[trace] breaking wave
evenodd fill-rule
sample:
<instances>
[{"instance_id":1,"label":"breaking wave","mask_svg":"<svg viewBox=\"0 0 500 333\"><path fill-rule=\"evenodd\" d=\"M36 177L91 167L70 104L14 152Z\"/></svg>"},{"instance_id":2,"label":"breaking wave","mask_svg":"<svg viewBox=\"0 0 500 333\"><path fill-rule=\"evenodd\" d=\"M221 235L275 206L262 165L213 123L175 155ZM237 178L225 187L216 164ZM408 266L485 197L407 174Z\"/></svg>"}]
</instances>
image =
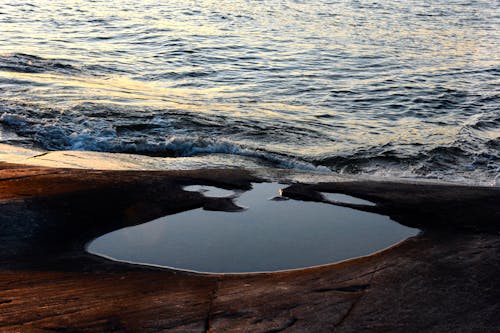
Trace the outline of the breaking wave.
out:
<instances>
[{"instance_id":1,"label":"breaking wave","mask_svg":"<svg viewBox=\"0 0 500 333\"><path fill-rule=\"evenodd\" d=\"M420 147L409 152L390 144L359 149L352 154L321 156L294 155L281 152L277 149L259 147L259 142L244 140L236 141L222 135L206 132L205 136L196 134L204 131L198 120L190 124L192 133L183 133L187 129L179 130L174 121L167 121L155 116L146 122L142 121L135 123L114 121L106 121L101 118L91 119L83 117L66 122L49 116L36 119L29 117L29 113L22 115L3 111L0 115L0 128L16 133L16 137L9 143L35 146L49 150L73 150L124 153L161 157L185 157L221 154L242 156L254 159L263 166L322 172L334 172L347 175L371 175L379 177L418 178L452 181L470 184L500 186L498 176L500 169L500 138L494 138L477 142L463 142L457 141L449 145L430 148ZM471 121L465 125L463 131L474 130L478 127L490 127L490 123L499 119L476 117L475 121ZM181 120L184 126L190 122L187 117ZM166 134L160 138L159 133Z\"/></svg>"}]
</instances>

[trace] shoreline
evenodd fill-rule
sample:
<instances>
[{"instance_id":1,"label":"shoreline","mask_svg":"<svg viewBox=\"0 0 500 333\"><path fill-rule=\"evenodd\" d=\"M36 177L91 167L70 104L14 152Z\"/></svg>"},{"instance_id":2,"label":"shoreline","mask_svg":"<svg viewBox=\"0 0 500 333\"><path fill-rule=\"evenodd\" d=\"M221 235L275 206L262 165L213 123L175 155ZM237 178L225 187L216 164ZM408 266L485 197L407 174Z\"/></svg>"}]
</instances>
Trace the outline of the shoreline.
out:
<instances>
[{"instance_id":1,"label":"shoreline","mask_svg":"<svg viewBox=\"0 0 500 333\"><path fill-rule=\"evenodd\" d=\"M250 170L267 178L275 174L278 179L286 175L291 181L304 182L303 174L310 178L313 174L318 176L311 182L330 181L362 181L408 183L461 186L472 187L500 187L500 182L493 180L473 181L469 179L453 180L419 177L409 177L393 175L380 176L367 174L341 174L334 172L326 172L312 169L308 170L270 167L265 167L257 163L251 158L239 155L213 154L190 157L155 157L144 155L88 151L50 151L33 149L0 143L0 162L52 168L63 168L88 170L125 171L155 171L178 170L191 170L212 168L223 169L241 169Z\"/></svg>"},{"instance_id":2,"label":"shoreline","mask_svg":"<svg viewBox=\"0 0 500 333\"><path fill-rule=\"evenodd\" d=\"M2 229L0 247L0 331L5 332L48 332L54 330L92 332L150 332L171 331L190 332L247 331L337 331L341 332L370 331L406 331L433 330L492 331L500 325L497 300L500 295L500 239L498 235L500 216L500 188L488 187L342 180L336 182L294 183L285 189L286 195L301 200L317 201L319 192L344 193L374 202L378 205L367 209L389 216L396 222L425 230L420 235L368 256L322 266L281 272L235 275L199 274L110 261L84 252L84 245L89 239L124 226L147 222L157 217L195 208L222 210L231 209L231 202L220 198L207 198L196 192L184 192L181 186L194 184L213 185L228 189L249 189L250 184L276 178L290 179L293 172L282 170L266 179L265 172L237 169L215 169L148 171L110 171L52 168L0 163L0 225Z\"/></svg>"}]
</instances>

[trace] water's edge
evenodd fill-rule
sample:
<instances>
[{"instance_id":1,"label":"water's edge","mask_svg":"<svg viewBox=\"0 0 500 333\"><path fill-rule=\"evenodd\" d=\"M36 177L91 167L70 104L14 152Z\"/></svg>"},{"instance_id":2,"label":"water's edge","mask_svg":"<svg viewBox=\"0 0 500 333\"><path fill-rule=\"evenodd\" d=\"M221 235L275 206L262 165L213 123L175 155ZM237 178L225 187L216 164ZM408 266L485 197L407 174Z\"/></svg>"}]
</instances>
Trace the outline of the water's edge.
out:
<instances>
[{"instance_id":1,"label":"water's edge","mask_svg":"<svg viewBox=\"0 0 500 333\"><path fill-rule=\"evenodd\" d=\"M470 186L477 187L500 187L500 182L496 182L460 178L456 179L448 179L409 177L405 177L387 174L383 175L363 174L345 174L315 169L310 170L269 167L265 167L250 159L236 155L216 154L205 155L196 157L179 157L175 158L161 157L154 157L132 154L95 152L91 151L52 151L38 150L0 143L0 161L7 163L56 168L103 170L131 170L149 171L210 169L215 168L225 169L238 168L252 170L257 174L270 179L275 179L286 176L291 181L313 182L330 181L351 181L355 180L384 181L408 183L441 184Z\"/></svg>"}]
</instances>

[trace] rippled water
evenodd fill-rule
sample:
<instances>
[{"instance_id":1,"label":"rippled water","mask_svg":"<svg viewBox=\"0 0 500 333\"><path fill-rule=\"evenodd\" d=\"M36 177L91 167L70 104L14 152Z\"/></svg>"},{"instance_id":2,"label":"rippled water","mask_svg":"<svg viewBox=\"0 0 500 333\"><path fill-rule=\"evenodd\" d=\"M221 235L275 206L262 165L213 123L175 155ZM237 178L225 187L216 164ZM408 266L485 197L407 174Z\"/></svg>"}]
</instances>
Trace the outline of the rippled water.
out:
<instances>
[{"instance_id":1,"label":"rippled water","mask_svg":"<svg viewBox=\"0 0 500 333\"><path fill-rule=\"evenodd\" d=\"M69 149L135 153L158 156L187 156L217 153L245 155L267 166L319 169L340 172L452 179L471 183L494 184L500 169L500 6L498 1L318 1L281 0L271 1L230 0L172 1L39 1L0 3L0 142L35 146L50 150Z\"/></svg>"}]
</instances>

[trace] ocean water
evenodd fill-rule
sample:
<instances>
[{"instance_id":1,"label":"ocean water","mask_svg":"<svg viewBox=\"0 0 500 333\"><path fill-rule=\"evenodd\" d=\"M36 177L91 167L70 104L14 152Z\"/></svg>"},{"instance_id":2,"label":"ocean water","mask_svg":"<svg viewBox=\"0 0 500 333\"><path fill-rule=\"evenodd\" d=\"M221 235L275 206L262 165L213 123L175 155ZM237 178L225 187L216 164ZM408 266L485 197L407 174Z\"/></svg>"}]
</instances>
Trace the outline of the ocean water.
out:
<instances>
[{"instance_id":1,"label":"ocean water","mask_svg":"<svg viewBox=\"0 0 500 333\"><path fill-rule=\"evenodd\" d=\"M223 154L242 157L241 167L248 161L269 167L306 169L351 174L439 179L474 184L499 185L500 162L500 3L492 0L464 1L396 1L256 0L88 1L35 0L30 2L0 1L0 143L54 150L84 150L172 157L201 156Z\"/></svg>"}]
</instances>

